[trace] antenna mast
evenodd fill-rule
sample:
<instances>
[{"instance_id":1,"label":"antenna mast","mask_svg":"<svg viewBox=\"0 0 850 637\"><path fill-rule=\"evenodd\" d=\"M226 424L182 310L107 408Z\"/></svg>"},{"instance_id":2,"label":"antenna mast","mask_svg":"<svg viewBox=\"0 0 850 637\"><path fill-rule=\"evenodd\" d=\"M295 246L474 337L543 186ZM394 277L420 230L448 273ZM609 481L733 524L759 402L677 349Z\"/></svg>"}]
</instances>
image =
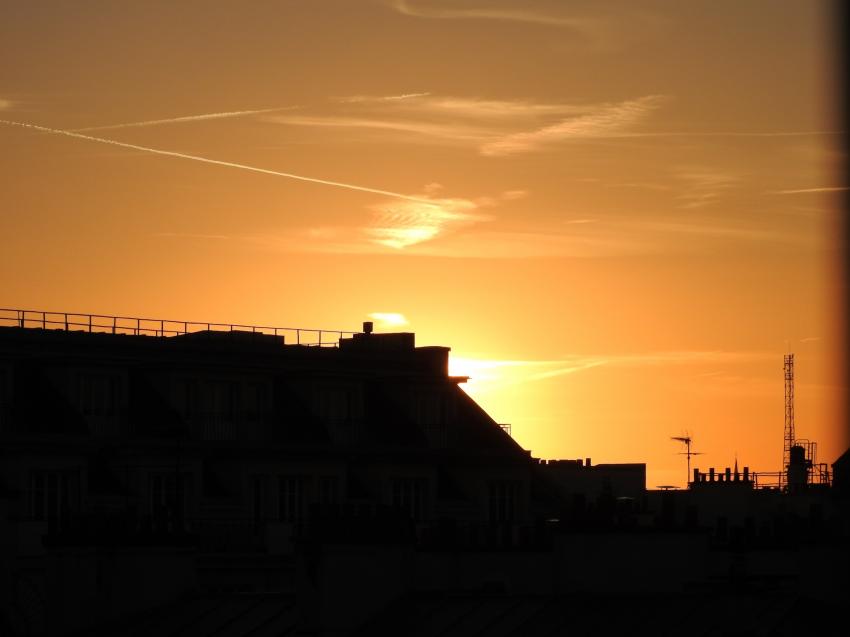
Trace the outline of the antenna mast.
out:
<instances>
[{"instance_id":1,"label":"antenna mast","mask_svg":"<svg viewBox=\"0 0 850 637\"><path fill-rule=\"evenodd\" d=\"M685 436L677 437L671 437L671 439L681 442L686 445L686 452L679 453L682 455L686 455L687 459L687 473L686 486L691 484L691 457L697 455L702 455L702 452L691 451L692 438L686 434Z\"/></svg>"},{"instance_id":2,"label":"antenna mast","mask_svg":"<svg viewBox=\"0 0 850 637\"><path fill-rule=\"evenodd\" d=\"M794 406L794 354L786 354L784 358L785 398L784 441L782 467L780 473L780 487L787 486L787 473L790 462L791 449L795 443Z\"/></svg>"}]
</instances>

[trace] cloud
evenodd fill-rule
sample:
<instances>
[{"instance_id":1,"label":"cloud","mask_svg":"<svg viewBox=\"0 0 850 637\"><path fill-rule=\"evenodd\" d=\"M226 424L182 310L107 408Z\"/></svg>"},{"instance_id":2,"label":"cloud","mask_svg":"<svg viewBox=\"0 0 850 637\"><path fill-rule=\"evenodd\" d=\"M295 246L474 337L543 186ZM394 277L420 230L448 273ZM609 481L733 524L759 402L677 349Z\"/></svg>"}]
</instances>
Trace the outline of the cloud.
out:
<instances>
[{"instance_id":1,"label":"cloud","mask_svg":"<svg viewBox=\"0 0 850 637\"><path fill-rule=\"evenodd\" d=\"M299 107L279 107L266 109L211 113L170 118L166 119L150 120L126 123L73 129L73 132L79 132L116 129L138 127L145 127L166 124L192 122L219 119L240 117L250 115L267 113L298 108Z\"/></svg>"},{"instance_id":2,"label":"cloud","mask_svg":"<svg viewBox=\"0 0 850 637\"><path fill-rule=\"evenodd\" d=\"M179 238L185 238L209 240L227 240L235 238L230 235L209 234L193 233L163 232L159 232L152 235L156 237Z\"/></svg>"},{"instance_id":3,"label":"cloud","mask_svg":"<svg viewBox=\"0 0 850 637\"><path fill-rule=\"evenodd\" d=\"M570 140L604 138L620 134L658 108L663 100L662 96L652 95L633 100L629 100L616 104L610 104L593 107L590 112L565 119L558 122L535 130L509 134L483 145L479 151L485 156L500 156L535 150L542 146Z\"/></svg>"},{"instance_id":4,"label":"cloud","mask_svg":"<svg viewBox=\"0 0 850 637\"><path fill-rule=\"evenodd\" d=\"M242 164L148 147L83 134L67 130L58 129L27 123L5 120L0 120L0 124L19 127L84 140L135 150L158 155L190 160L290 179L373 194L377 194L414 203L423 203L434 205L431 201L391 191L342 182L333 181L278 171Z\"/></svg>"},{"instance_id":5,"label":"cloud","mask_svg":"<svg viewBox=\"0 0 850 637\"><path fill-rule=\"evenodd\" d=\"M412 133L419 136L438 138L445 141L458 142L484 142L493 132L476 125L445 122L436 122L416 120L403 120L387 118L339 116L331 116L281 116L269 117L266 121L293 126L362 129L380 130L403 133Z\"/></svg>"},{"instance_id":6,"label":"cloud","mask_svg":"<svg viewBox=\"0 0 850 637\"><path fill-rule=\"evenodd\" d=\"M391 201L371 206L374 216L373 224L365 230L372 242L398 250L417 244L429 241L442 234L479 222L487 220L491 217L475 212L481 207L481 203L472 200L459 198L435 198L425 202L421 201L426 195L420 195L417 201Z\"/></svg>"},{"instance_id":7,"label":"cloud","mask_svg":"<svg viewBox=\"0 0 850 637\"><path fill-rule=\"evenodd\" d=\"M535 102L528 100L492 100L464 97L441 97L426 93L415 93L403 96L387 97L357 96L338 100L347 107L343 113L337 105L336 112L307 115L283 115L268 117L266 121L294 126L361 129L416 135L420 141L435 140L445 144L458 144L477 147L483 155L494 156L533 151L555 142L637 136L642 135L631 127L663 104L663 96L652 95L615 103L577 104Z\"/></svg>"},{"instance_id":8,"label":"cloud","mask_svg":"<svg viewBox=\"0 0 850 637\"><path fill-rule=\"evenodd\" d=\"M9 109L12 107L13 103L9 100L1 98L0 99L0 110Z\"/></svg>"},{"instance_id":9,"label":"cloud","mask_svg":"<svg viewBox=\"0 0 850 637\"><path fill-rule=\"evenodd\" d=\"M445 3L410 0L389 0L388 4L397 11L402 14L413 17L433 19L472 19L505 21L527 23L555 27L567 28L582 32L587 32L597 25L597 21L585 18L578 18L522 8L514 9L505 9L489 7L478 7L460 6L456 3L451 4Z\"/></svg>"},{"instance_id":10,"label":"cloud","mask_svg":"<svg viewBox=\"0 0 850 637\"><path fill-rule=\"evenodd\" d=\"M735 352L712 350L675 351L622 354L578 355L552 360L496 360L450 356L450 374L470 377L470 386L481 392L498 390L508 386L551 379L601 367L638 368L644 367L731 364L769 359L773 353L751 351Z\"/></svg>"},{"instance_id":11,"label":"cloud","mask_svg":"<svg viewBox=\"0 0 850 637\"><path fill-rule=\"evenodd\" d=\"M409 322L403 314L392 312L372 312L368 316L378 322L380 327L384 327L391 328L403 326L409 324Z\"/></svg>"},{"instance_id":12,"label":"cloud","mask_svg":"<svg viewBox=\"0 0 850 637\"><path fill-rule=\"evenodd\" d=\"M427 92L421 92L419 93L410 93L397 95L383 96L364 96L360 95L337 98L337 101L341 103L372 103L393 102L428 96L431 94Z\"/></svg>"},{"instance_id":13,"label":"cloud","mask_svg":"<svg viewBox=\"0 0 850 637\"><path fill-rule=\"evenodd\" d=\"M528 196L528 192L524 190L508 190L510 191L505 191L500 194L500 198L504 200L515 200L522 199Z\"/></svg>"},{"instance_id":14,"label":"cloud","mask_svg":"<svg viewBox=\"0 0 850 637\"><path fill-rule=\"evenodd\" d=\"M848 190L848 186L836 186L834 187L823 187L800 189L787 190L771 191L770 194L804 194L808 193L843 192Z\"/></svg>"},{"instance_id":15,"label":"cloud","mask_svg":"<svg viewBox=\"0 0 850 637\"><path fill-rule=\"evenodd\" d=\"M684 191L676 197L684 203L680 206L687 209L698 208L714 203L725 193L736 186L740 181L740 177L734 174L703 167L692 167L678 170L674 175L684 187Z\"/></svg>"}]
</instances>

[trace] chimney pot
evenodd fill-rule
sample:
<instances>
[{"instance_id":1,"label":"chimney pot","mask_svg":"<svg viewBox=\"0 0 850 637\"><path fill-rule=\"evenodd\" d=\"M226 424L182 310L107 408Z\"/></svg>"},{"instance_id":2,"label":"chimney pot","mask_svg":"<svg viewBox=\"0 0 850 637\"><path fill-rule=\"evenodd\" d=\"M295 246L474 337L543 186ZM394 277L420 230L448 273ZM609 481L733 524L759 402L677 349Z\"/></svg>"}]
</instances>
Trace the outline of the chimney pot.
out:
<instances>
[{"instance_id":1,"label":"chimney pot","mask_svg":"<svg viewBox=\"0 0 850 637\"><path fill-rule=\"evenodd\" d=\"M367 322L363 322L363 332L366 334L371 334L373 331L373 322L369 321L365 321Z\"/></svg>"}]
</instances>

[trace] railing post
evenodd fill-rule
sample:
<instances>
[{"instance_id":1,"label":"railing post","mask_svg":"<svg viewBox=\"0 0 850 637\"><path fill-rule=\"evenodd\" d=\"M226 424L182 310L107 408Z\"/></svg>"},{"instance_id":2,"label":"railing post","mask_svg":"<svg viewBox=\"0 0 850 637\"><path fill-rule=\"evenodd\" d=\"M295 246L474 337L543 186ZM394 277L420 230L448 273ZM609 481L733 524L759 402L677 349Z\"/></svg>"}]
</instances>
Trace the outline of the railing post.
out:
<instances>
[{"instance_id":1,"label":"railing post","mask_svg":"<svg viewBox=\"0 0 850 637\"><path fill-rule=\"evenodd\" d=\"M18 311L18 315L19 325L22 329L25 325L25 310L21 310L23 311Z\"/></svg>"},{"instance_id":2,"label":"railing post","mask_svg":"<svg viewBox=\"0 0 850 637\"><path fill-rule=\"evenodd\" d=\"M114 316L112 317L113 319L112 334L115 334L116 332L116 327L117 317Z\"/></svg>"},{"instance_id":3,"label":"railing post","mask_svg":"<svg viewBox=\"0 0 850 637\"><path fill-rule=\"evenodd\" d=\"M91 333L92 329L92 315L88 315L88 332Z\"/></svg>"},{"instance_id":4,"label":"railing post","mask_svg":"<svg viewBox=\"0 0 850 637\"><path fill-rule=\"evenodd\" d=\"M318 344L321 348L322 344L322 332L323 331L319 330L318 335Z\"/></svg>"}]
</instances>

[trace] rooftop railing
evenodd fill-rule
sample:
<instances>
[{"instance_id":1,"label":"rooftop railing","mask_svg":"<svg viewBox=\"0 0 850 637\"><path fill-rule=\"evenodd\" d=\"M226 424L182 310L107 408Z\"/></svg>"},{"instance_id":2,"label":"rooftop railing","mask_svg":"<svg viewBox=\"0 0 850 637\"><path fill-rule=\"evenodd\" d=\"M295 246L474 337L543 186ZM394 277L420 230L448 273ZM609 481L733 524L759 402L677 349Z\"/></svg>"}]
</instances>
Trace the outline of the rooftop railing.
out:
<instances>
[{"instance_id":1,"label":"rooftop railing","mask_svg":"<svg viewBox=\"0 0 850 637\"><path fill-rule=\"evenodd\" d=\"M159 337L168 337L217 332L243 335L247 333L283 337L286 343L310 346L337 347L340 338L349 337L359 332L312 328L263 326L145 318L93 314L0 308L0 326L67 331L77 331Z\"/></svg>"}]
</instances>

